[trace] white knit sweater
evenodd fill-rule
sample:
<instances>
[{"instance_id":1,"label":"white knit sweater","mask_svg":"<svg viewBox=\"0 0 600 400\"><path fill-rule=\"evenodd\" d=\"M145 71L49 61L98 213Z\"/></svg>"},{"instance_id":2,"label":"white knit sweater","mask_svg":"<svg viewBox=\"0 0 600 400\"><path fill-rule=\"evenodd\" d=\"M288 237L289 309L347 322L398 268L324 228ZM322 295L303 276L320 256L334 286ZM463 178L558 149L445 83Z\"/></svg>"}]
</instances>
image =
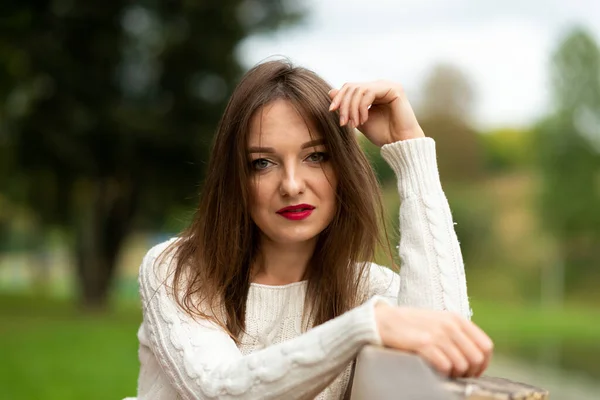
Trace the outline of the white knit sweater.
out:
<instances>
[{"instance_id":1,"label":"white knit sweater","mask_svg":"<svg viewBox=\"0 0 600 400\"><path fill-rule=\"evenodd\" d=\"M463 262L448 203L441 186L436 161L435 142L429 137L398 142L383 146L380 152L396 173L400 198L400 247L401 268L400 275L372 263L368 288L371 299L358 307L305 333L300 333L306 281L280 286L271 286L252 283L248 294L246 314L247 333L242 336L240 347L220 328L209 322L197 322L185 314L170 297L164 284L168 259L161 263L155 261L168 242L156 246L149 251L141 265L139 279L143 311L143 322L138 332L140 368L138 391L138 400L189 399L305 399L336 400L342 398L348 384L352 361L364 344L381 344L374 316L374 303L382 300L402 305L453 311L470 318Z\"/></svg>"}]
</instances>

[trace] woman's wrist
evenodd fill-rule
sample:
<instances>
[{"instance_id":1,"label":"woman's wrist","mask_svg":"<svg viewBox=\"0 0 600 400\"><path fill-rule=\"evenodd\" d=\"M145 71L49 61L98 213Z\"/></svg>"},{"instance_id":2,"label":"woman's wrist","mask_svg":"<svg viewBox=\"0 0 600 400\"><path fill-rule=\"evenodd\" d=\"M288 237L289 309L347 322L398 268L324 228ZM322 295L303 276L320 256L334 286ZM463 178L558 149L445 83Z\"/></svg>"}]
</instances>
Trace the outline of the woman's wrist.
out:
<instances>
[{"instance_id":1,"label":"woman's wrist","mask_svg":"<svg viewBox=\"0 0 600 400\"><path fill-rule=\"evenodd\" d=\"M393 307L385 301L378 301L375 305L375 317L377 330L380 338L383 345L386 345L387 334L389 330L390 312Z\"/></svg>"},{"instance_id":2,"label":"woman's wrist","mask_svg":"<svg viewBox=\"0 0 600 400\"><path fill-rule=\"evenodd\" d=\"M395 142L413 139L422 138L426 137L423 130L420 126L415 127L415 128L394 133L391 136L391 142L386 144L394 143Z\"/></svg>"}]
</instances>

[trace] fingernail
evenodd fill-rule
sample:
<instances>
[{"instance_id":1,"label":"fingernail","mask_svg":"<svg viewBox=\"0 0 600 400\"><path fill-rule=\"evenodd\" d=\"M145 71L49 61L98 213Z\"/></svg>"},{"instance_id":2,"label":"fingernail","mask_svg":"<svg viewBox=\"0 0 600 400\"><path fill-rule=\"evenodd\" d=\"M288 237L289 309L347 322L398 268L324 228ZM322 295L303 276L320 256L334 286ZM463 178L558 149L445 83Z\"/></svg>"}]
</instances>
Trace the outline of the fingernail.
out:
<instances>
[{"instance_id":1,"label":"fingernail","mask_svg":"<svg viewBox=\"0 0 600 400\"><path fill-rule=\"evenodd\" d=\"M335 102L332 102L329 108L329 111L332 111L335 106Z\"/></svg>"}]
</instances>

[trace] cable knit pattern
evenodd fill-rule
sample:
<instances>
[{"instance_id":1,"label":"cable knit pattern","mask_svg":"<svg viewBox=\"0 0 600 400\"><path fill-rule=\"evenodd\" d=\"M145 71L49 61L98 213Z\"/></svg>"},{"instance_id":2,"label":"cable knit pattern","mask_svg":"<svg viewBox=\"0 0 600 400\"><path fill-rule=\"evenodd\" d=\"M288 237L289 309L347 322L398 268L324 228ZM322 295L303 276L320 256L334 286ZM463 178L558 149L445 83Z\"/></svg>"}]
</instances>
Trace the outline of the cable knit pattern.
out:
<instances>
[{"instance_id":1,"label":"cable knit pattern","mask_svg":"<svg viewBox=\"0 0 600 400\"><path fill-rule=\"evenodd\" d=\"M190 318L176 303L170 294L169 257L158 257L171 241L163 243L151 249L145 257L140 268L139 280L144 319L138 332L140 367L138 383L138 400L187 399L304 399L334 400L342 399L350 378L352 361L364 344L381 344L374 317L374 305L379 301L422 307L451 310L470 316L461 254L454 230L450 210L439 181L433 140L426 138L395 143L382 147L382 154L397 174L400 199L400 226L401 240L399 248L402 265L399 275L382 266L371 264L367 286L369 301L339 317L303 333L301 324L306 288L306 281L280 286L251 284L246 307L246 332L240 338L240 347L221 329L212 322Z\"/></svg>"},{"instance_id":2,"label":"cable knit pattern","mask_svg":"<svg viewBox=\"0 0 600 400\"><path fill-rule=\"evenodd\" d=\"M373 297L369 302L292 340L282 341L244 356L225 332L209 321L197 321L186 315L170 296L167 288L170 284L167 274L168 262L156 263L157 257L167 245L166 243L153 247L145 258L140 269L140 291L144 306L144 332L140 335L140 345L150 348L181 399L194 399L232 398L239 399L304 398L307 392L313 396L323 389L354 357L358 348L367 343L379 344L380 340L374 320L374 302L382 299ZM140 382L138 397L144 398L145 393L151 391L154 382ZM290 380L296 380L296 385L289 385ZM174 398L170 395L157 398Z\"/></svg>"},{"instance_id":3,"label":"cable knit pattern","mask_svg":"<svg viewBox=\"0 0 600 400\"><path fill-rule=\"evenodd\" d=\"M382 147L381 154L398 176L398 189L401 203L399 224L402 237L399 248L401 263L400 278L401 284L398 300L400 304L443 310L449 310L470 318L471 314L468 302L463 261L448 202L442 190L438 171L434 140L430 137L389 144Z\"/></svg>"}]
</instances>

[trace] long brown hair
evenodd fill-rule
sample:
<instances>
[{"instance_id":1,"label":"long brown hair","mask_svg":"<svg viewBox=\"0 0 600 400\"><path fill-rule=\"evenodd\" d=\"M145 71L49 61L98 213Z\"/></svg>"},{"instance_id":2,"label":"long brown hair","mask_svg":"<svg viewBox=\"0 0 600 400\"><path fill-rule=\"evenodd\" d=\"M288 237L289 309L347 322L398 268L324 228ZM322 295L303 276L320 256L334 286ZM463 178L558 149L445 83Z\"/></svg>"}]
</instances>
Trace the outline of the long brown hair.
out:
<instances>
[{"instance_id":1,"label":"long brown hair","mask_svg":"<svg viewBox=\"0 0 600 400\"><path fill-rule=\"evenodd\" d=\"M382 222L384 216L378 182L369 163L359 145L353 130L339 126L339 115L328 111L330 86L315 73L282 60L264 62L248 71L233 92L217 129L198 208L190 225L173 245L174 259L173 292L180 306L191 315L209 319L224 328L236 342L245 328L246 303L251 281L251 267L258 253L259 230L249 216L250 201L249 186L251 174L247 153L247 143L252 117L266 105L277 99L288 100L306 120L310 121L324 139L337 179L337 209L330 225L320 234L305 277L308 281L304 310L305 327L321 324L340 315L364 301L365 292L362 288L378 244L387 245Z\"/></svg>"}]
</instances>

